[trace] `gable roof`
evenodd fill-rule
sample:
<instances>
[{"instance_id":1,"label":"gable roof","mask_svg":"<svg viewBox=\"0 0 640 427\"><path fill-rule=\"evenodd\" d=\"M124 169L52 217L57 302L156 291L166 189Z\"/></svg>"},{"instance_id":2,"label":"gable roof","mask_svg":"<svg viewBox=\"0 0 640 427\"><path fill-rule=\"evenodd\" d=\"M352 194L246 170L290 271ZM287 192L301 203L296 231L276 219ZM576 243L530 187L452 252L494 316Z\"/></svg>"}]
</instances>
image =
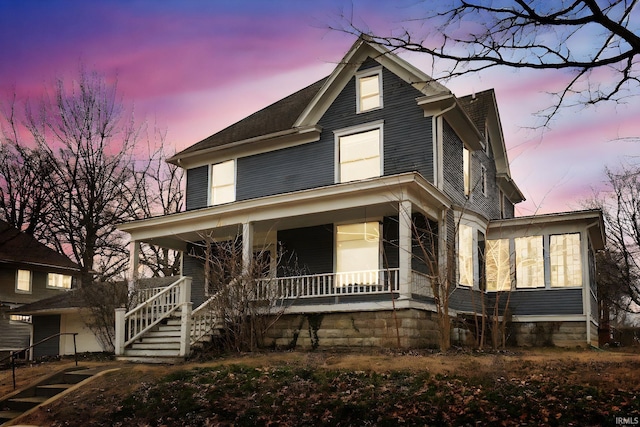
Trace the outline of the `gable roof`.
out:
<instances>
[{"instance_id":1,"label":"gable roof","mask_svg":"<svg viewBox=\"0 0 640 427\"><path fill-rule=\"evenodd\" d=\"M43 244L32 236L13 227L3 220L0 220L0 262L7 263L16 263L25 264L43 267L50 267L79 271L79 266L64 255L59 253Z\"/></svg>"}]
</instances>

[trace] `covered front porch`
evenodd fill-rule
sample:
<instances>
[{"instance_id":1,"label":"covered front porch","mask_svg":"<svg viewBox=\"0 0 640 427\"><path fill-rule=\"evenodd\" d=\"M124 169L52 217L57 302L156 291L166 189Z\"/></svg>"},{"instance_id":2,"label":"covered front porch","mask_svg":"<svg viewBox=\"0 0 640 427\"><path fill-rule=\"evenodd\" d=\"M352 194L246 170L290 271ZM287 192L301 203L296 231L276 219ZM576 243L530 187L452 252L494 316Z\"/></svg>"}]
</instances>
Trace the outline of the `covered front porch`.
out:
<instances>
[{"instance_id":1,"label":"covered front porch","mask_svg":"<svg viewBox=\"0 0 640 427\"><path fill-rule=\"evenodd\" d=\"M439 242L446 238L444 215L451 202L439 190L417 173L402 174L237 202L124 224L120 229L131 234L131 278L144 274L139 262L141 241L182 252L181 274L192 278L191 300L196 308L227 283L216 283L208 272L202 254L206 241L226 242L234 241L240 253L242 271L247 271L258 256L268 260L269 266L261 271L256 292L266 294L281 300L290 300L297 311L303 306L375 301L381 296L427 301L433 296L428 275L445 262ZM424 259L427 252L430 256L429 260Z\"/></svg>"}]
</instances>

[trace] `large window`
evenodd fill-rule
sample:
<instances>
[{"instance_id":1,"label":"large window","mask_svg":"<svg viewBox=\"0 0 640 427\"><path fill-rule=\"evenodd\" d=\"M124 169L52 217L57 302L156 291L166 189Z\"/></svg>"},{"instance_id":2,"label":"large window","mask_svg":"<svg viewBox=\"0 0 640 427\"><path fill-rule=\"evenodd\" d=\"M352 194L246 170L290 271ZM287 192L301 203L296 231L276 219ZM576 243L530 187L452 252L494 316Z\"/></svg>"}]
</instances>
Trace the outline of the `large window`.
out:
<instances>
[{"instance_id":1,"label":"large window","mask_svg":"<svg viewBox=\"0 0 640 427\"><path fill-rule=\"evenodd\" d=\"M473 286L474 280L473 257L473 228L464 224L460 224L459 228L458 249L458 258L459 284L467 286Z\"/></svg>"},{"instance_id":2,"label":"large window","mask_svg":"<svg viewBox=\"0 0 640 427\"><path fill-rule=\"evenodd\" d=\"M357 112L363 112L382 107L382 86L381 71L379 70L372 72L356 76L357 106Z\"/></svg>"},{"instance_id":3,"label":"large window","mask_svg":"<svg viewBox=\"0 0 640 427\"><path fill-rule=\"evenodd\" d=\"M550 235L550 267L551 271L550 278L552 287L578 287L582 286L582 267L580 251L580 235L576 233L572 234Z\"/></svg>"},{"instance_id":4,"label":"large window","mask_svg":"<svg viewBox=\"0 0 640 427\"><path fill-rule=\"evenodd\" d=\"M210 203L212 205L216 205L235 201L235 164L234 160L231 160L216 164L211 166L211 180Z\"/></svg>"},{"instance_id":5,"label":"large window","mask_svg":"<svg viewBox=\"0 0 640 427\"><path fill-rule=\"evenodd\" d=\"M464 194L467 196L469 196L471 192L471 163L470 152L467 148L463 147L463 172Z\"/></svg>"},{"instance_id":6,"label":"large window","mask_svg":"<svg viewBox=\"0 0 640 427\"><path fill-rule=\"evenodd\" d=\"M357 283L360 284L368 284L377 283L377 273L380 263L380 224L377 222L362 223L341 225L336 225L336 272L338 273L337 282L338 286ZM340 274L343 273L352 273L359 272L363 274Z\"/></svg>"},{"instance_id":7,"label":"large window","mask_svg":"<svg viewBox=\"0 0 640 427\"><path fill-rule=\"evenodd\" d=\"M380 154L381 138L381 127L366 131L338 137L339 163L338 182L347 182L381 176L381 158Z\"/></svg>"},{"instance_id":8,"label":"large window","mask_svg":"<svg viewBox=\"0 0 640 427\"><path fill-rule=\"evenodd\" d=\"M543 236L532 236L528 237L515 238L516 272L516 288L532 288L545 287L544 272L543 241Z\"/></svg>"},{"instance_id":9,"label":"large window","mask_svg":"<svg viewBox=\"0 0 640 427\"><path fill-rule=\"evenodd\" d=\"M18 270L16 277L16 291L23 293L31 293L31 271L27 270Z\"/></svg>"},{"instance_id":10,"label":"large window","mask_svg":"<svg viewBox=\"0 0 640 427\"><path fill-rule=\"evenodd\" d=\"M71 289L72 281L72 277L68 275L59 274L55 273L48 273L48 282L47 286L50 288Z\"/></svg>"},{"instance_id":11,"label":"large window","mask_svg":"<svg viewBox=\"0 0 640 427\"><path fill-rule=\"evenodd\" d=\"M486 277L487 291L507 291L511 289L510 260L510 256L509 239L499 239L497 240L488 240L485 253Z\"/></svg>"}]
</instances>

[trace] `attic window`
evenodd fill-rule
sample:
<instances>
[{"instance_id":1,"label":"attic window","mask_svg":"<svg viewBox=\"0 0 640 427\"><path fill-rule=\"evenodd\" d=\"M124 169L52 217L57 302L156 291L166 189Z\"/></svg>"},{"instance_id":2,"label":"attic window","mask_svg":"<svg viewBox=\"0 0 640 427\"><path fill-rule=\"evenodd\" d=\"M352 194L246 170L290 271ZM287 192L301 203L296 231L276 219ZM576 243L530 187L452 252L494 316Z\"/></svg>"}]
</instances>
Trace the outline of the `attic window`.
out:
<instances>
[{"instance_id":1,"label":"attic window","mask_svg":"<svg viewBox=\"0 0 640 427\"><path fill-rule=\"evenodd\" d=\"M356 78L357 113L364 112L375 109L382 108L382 72L381 67L373 70L368 70L364 73L358 74Z\"/></svg>"}]
</instances>

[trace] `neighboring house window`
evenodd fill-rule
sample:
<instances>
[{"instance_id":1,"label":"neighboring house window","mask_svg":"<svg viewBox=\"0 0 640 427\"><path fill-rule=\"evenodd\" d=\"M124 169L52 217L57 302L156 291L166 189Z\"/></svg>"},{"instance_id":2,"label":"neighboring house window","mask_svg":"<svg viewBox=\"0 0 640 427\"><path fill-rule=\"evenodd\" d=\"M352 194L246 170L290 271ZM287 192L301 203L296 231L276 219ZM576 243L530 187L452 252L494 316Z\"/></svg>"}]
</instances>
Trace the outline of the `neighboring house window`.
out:
<instances>
[{"instance_id":1,"label":"neighboring house window","mask_svg":"<svg viewBox=\"0 0 640 427\"><path fill-rule=\"evenodd\" d=\"M20 293L29 293L32 291L31 286L32 284L31 271L27 270L18 270L16 277L16 291Z\"/></svg>"},{"instance_id":2,"label":"neighboring house window","mask_svg":"<svg viewBox=\"0 0 640 427\"><path fill-rule=\"evenodd\" d=\"M230 160L221 163L215 164L211 166L211 178L210 205L215 205L227 203L235 201L235 160Z\"/></svg>"},{"instance_id":3,"label":"neighboring house window","mask_svg":"<svg viewBox=\"0 0 640 427\"><path fill-rule=\"evenodd\" d=\"M481 165L480 184L482 194L485 196L487 195L487 186L486 171L486 167L483 165Z\"/></svg>"},{"instance_id":4,"label":"neighboring house window","mask_svg":"<svg viewBox=\"0 0 640 427\"><path fill-rule=\"evenodd\" d=\"M59 274L55 273L48 273L48 282L47 287L51 288L66 289L71 289L72 277L68 275Z\"/></svg>"},{"instance_id":5,"label":"neighboring house window","mask_svg":"<svg viewBox=\"0 0 640 427\"><path fill-rule=\"evenodd\" d=\"M486 261L486 282L488 291L507 291L511 289L510 266L510 258L509 239L499 239L497 240L488 240L485 253Z\"/></svg>"},{"instance_id":6,"label":"neighboring house window","mask_svg":"<svg viewBox=\"0 0 640 427\"><path fill-rule=\"evenodd\" d=\"M31 323L32 321L32 317L29 315L10 315L10 321L12 322Z\"/></svg>"},{"instance_id":7,"label":"neighboring house window","mask_svg":"<svg viewBox=\"0 0 640 427\"><path fill-rule=\"evenodd\" d=\"M550 267L551 271L550 278L552 287L578 287L582 286L582 269L580 245L580 235L577 233L572 234L550 235Z\"/></svg>"},{"instance_id":8,"label":"neighboring house window","mask_svg":"<svg viewBox=\"0 0 640 427\"><path fill-rule=\"evenodd\" d=\"M359 113L383 107L382 106L382 70L379 68L373 71L368 70L367 72L356 75L356 80L357 112Z\"/></svg>"},{"instance_id":9,"label":"neighboring house window","mask_svg":"<svg viewBox=\"0 0 640 427\"><path fill-rule=\"evenodd\" d=\"M465 147L463 147L463 170L464 192L465 196L469 196L471 192L471 166L470 151Z\"/></svg>"},{"instance_id":10,"label":"neighboring house window","mask_svg":"<svg viewBox=\"0 0 640 427\"><path fill-rule=\"evenodd\" d=\"M337 182L349 182L374 177L378 177L382 175L381 145L382 126L379 126L373 129L361 132L348 134L336 134L338 141L338 160L339 166Z\"/></svg>"},{"instance_id":11,"label":"neighboring house window","mask_svg":"<svg viewBox=\"0 0 640 427\"><path fill-rule=\"evenodd\" d=\"M460 285L469 286L473 286L474 279L473 258L473 231L472 227L462 224L459 225L458 248L458 259L459 281Z\"/></svg>"},{"instance_id":12,"label":"neighboring house window","mask_svg":"<svg viewBox=\"0 0 640 427\"><path fill-rule=\"evenodd\" d=\"M516 272L516 288L532 288L545 287L544 272L543 243L543 236L531 236L527 237L515 238Z\"/></svg>"},{"instance_id":13,"label":"neighboring house window","mask_svg":"<svg viewBox=\"0 0 640 427\"><path fill-rule=\"evenodd\" d=\"M380 224L376 222L336 225L336 270L337 274L336 281L337 286L353 284L372 284L377 283L380 257Z\"/></svg>"}]
</instances>

